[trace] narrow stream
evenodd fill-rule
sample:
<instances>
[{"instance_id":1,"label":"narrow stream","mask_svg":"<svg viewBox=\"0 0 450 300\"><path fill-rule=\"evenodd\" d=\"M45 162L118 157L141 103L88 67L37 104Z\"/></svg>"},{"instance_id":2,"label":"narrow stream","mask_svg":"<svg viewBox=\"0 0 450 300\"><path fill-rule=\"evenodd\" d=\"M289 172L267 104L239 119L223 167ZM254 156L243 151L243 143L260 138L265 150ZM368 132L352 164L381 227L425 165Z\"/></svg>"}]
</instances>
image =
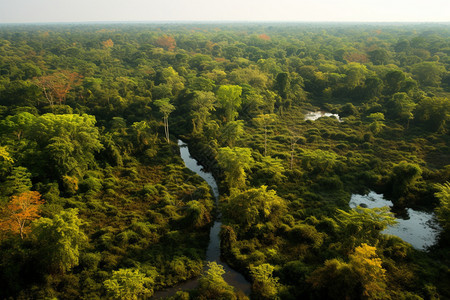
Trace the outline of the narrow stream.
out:
<instances>
[{"instance_id":1,"label":"narrow stream","mask_svg":"<svg viewBox=\"0 0 450 300\"><path fill-rule=\"evenodd\" d=\"M210 231L210 239L206 255L206 261L210 262L214 261L223 266L223 267L226 272L223 276L226 282L237 290L241 290L247 295L249 295L251 291L251 284L246 280L244 276L233 269L220 259L220 241L219 234L222 223L221 224L220 217L216 219ZM210 172L204 172L202 166L198 164L197 160L193 159L190 155L187 145L182 141L178 139L178 144L180 148L180 154L187 168L194 172L204 179L211 187L215 199L216 205L218 205L219 195L218 185ZM186 290L195 288L198 284L198 278L194 278L171 288L156 292L151 299L159 299L172 296L178 291Z\"/></svg>"}]
</instances>

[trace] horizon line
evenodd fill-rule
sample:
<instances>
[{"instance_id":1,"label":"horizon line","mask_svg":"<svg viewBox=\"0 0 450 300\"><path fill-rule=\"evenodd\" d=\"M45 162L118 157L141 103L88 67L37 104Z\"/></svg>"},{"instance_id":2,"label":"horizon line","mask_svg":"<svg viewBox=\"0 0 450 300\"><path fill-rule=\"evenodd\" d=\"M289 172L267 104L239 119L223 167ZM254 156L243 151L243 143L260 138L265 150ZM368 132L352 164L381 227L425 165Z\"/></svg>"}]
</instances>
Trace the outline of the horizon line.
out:
<instances>
[{"instance_id":1,"label":"horizon line","mask_svg":"<svg viewBox=\"0 0 450 300\"><path fill-rule=\"evenodd\" d=\"M76 24L80 25L84 24L88 25L89 24L200 24L266 24L435 24L450 25L450 21L322 21L317 20L313 21L287 20L152 20L142 20L144 21L135 20L133 21L36 21L14 22L0 22L0 25L55 25L60 24L69 25Z\"/></svg>"}]
</instances>

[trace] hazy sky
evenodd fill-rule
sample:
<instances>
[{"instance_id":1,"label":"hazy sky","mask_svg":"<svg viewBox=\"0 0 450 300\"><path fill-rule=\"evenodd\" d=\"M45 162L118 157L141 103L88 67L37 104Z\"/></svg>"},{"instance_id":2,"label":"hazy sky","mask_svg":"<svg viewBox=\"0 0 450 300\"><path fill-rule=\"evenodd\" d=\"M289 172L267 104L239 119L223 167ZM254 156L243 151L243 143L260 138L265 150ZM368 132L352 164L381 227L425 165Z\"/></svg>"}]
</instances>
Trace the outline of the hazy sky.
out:
<instances>
[{"instance_id":1,"label":"hazy sky","mask_svg":"<svg viewBox=\"0 0 450 300\"><path fill-rule=\"evenodd\" d=\"M56 0L0 0L0 23L45 22L80 22L103 21L352 21L375 22L379 21L412 22L450 22L450 0Z\"/></svg>"}]
</instances>

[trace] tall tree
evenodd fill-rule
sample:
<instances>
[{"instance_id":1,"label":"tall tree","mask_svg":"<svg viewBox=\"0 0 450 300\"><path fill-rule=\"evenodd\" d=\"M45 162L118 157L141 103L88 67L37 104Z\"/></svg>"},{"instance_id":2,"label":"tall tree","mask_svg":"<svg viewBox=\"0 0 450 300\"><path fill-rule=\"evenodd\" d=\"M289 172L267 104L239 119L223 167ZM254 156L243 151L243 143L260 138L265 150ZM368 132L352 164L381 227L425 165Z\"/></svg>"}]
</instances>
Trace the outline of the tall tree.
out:
<instances>
[{"instance_id":1,"label":"tall tree","mask_svg":"<svg viewBox=\"0 0 450 300\"><path fill-rule=\"evenodd\" d=\"M196 91L193 99L191 104L192 110L191 114L193 118L192 123L193 121L193 129L194 133L202 134L203 130L203 126L206 122L212 111L216 110L215 109L215 104L216 100L215 96L213 92L205 91Z\"/></svg>"},{"instance_id":2,"label":"tall tree","mask_svg":"<svg viewBox=\"0 0 450 300\"><path fill-rule=\"evenodd\" d=\"M236 189L240 189L244 187L246 183L246 170L250 169L253 162L253 159L251 155L251 149L247 148L243 148L237 147L233 148L225 147L219 149L218 160L220 166L224 171L226 181L230 190Z\"/></svg>"},{"instance_id":3,"label":"tall tree","mask_svg":"<svg viewBox=\"0 0 450 300\"><path fill-rule=\"evenodd\" d=\"M275 122L276 118L276 115L274 114L261 114L256 117L253 120L256 124L263 127L264 131L264 156L267 156L267 132L268 126L274 122Z\"/></svg>"},{"instance_id":4,"label":"tall tree","mask_svg":"<svg viewBox=\"0 0 450 300\"><path fill-rule=\"evenodd\" d=\"M175 106L172 105L169 98L164 98L155 101L155 105L158 106L160 111L163 115L164 126L167 143L170 143L169 125L168 118L171 113L175 110Z\"/></svg>"},{"instance_id":5,"label":"tall tree","mask_svg":"<svg viewBox=\"0 0 450 300\"><path fill-rule=\"evenodd\" d=\"M240 108L242 101L241 97L242 89L240 86L234 85L221 85L216 93L218 101L222 108L224 109L226 121L234 121L238 114L238 109Z\"/></svg>"}]
</instances>

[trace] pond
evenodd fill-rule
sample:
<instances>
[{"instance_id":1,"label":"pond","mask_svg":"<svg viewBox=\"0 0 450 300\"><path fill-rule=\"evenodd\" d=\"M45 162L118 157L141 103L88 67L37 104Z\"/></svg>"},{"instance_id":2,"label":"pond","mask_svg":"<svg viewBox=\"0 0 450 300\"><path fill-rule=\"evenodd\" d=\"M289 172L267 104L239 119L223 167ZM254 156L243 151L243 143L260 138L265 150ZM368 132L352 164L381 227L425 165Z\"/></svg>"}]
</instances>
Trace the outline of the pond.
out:
<instances>
[{"instance_id":1,"label":"pond","mask_svg":"<svg viewBox=\"0 0 450 300\"><path fill-rule=\"evenodd\" d=\"M247 295L249 295L251 291L251 284L247 281L243 275L233 269L220 259L220 241L219 234L222 224L218 217L214 223L210 230L210 239L206 254L206 261L210 262L214 261L223 266L226 273L223 276L225 281L237 290L241 290ZM194 159L190 155L187 145L182 141L178 139L178 144L180 148L180 154L187 168L199 175L202 178L210 185L215 199L216 205L218 204L219 194L218 186L212 174L204 171L202 166ZM196 288L198 284L198 278L194 278L171 288L155 292L152 298L155 299L159 299L175 295L177 291L192 289Z\"/></svg>"},{"instance_id":2,"label":"pond","mask_svg":"<svg viewBox=\"0 0 450 300\"><path fill-rule=\"evenodd\" d=\"M313 111L315 112L308 111L310 112L306 112L305 115L304 120L309 120L314 121L322 117L334 117L340 122L342 122L338 114L335 114L322 111Z\"/></svg>"},{"instance_id":3,"label":"pond","mask_svg":"<svg viewBox=\"0 0 450 300\"><path fill-rule=\"evenodd\" d=\"M434 213L419 211L409 208L407 210L407 218L396 218L397 224L389 227L382 232L383 233L397 236L410 244L415 248L421 250L426 250L428 246L432 246L436 242L438 235L441 230L434 217ZM366 195L353 194L348 205L352 208L359 206L370 208L377 208L387 206L391 207L394 205L391 201L384 199L384 195L371 192Z\"/></svg>"}]
</instances>

